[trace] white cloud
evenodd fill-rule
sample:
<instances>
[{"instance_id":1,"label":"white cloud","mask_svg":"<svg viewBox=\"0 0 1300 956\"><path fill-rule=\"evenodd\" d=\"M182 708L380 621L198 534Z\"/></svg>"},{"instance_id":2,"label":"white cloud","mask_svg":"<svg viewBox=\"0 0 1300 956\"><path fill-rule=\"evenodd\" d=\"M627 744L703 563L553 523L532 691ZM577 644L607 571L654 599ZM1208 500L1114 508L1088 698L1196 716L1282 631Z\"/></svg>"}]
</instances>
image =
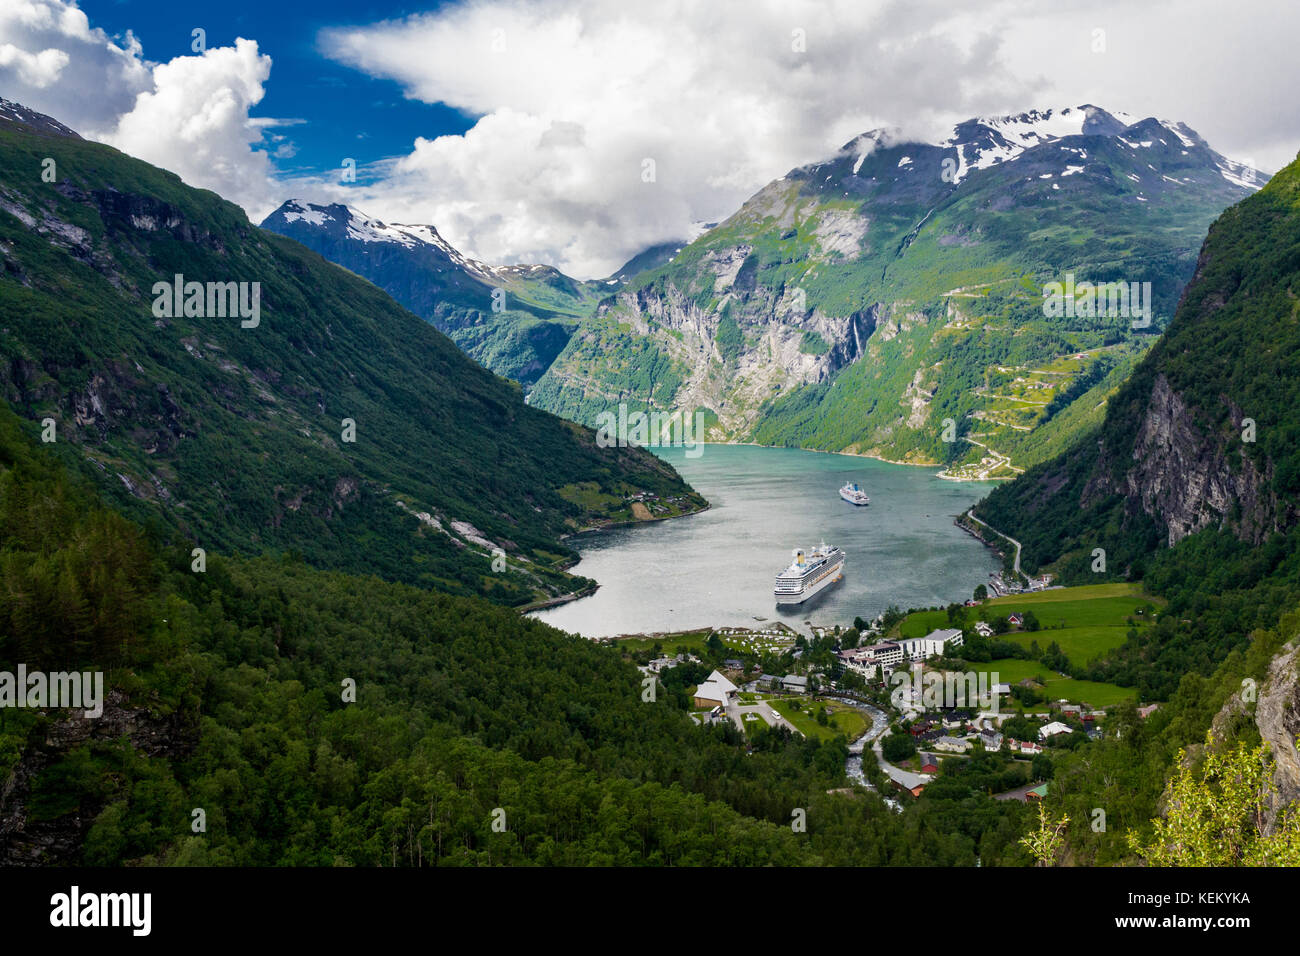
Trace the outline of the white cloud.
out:
<instances>
[{"instance_id":1,"label":"white cloud","mask_svg":"<svg viewBox=\"0 0 1300 956\"><path fill-rule=\"evenodd\" d=\"M381 182L358 187L346 195L383 219L433 222L449 239L486 261L545 261L582 276L606 275L648 244L682 237L692 221L723 218L756 189L791 168L828 154L863 130L893 122L919 130L1000 105L1012 93L1028 98L1032 90L1003 69L990 25L954 21L947 0L890 3L688 2L613 5L595 0L498 0L368 26L325 31L320 42L326 54L369 74L398 81L408 97L450 105L481 118L465 135L416 140L411 152L391 165ZM644 182L645 160L654 160L654 182Z\"/></svg>"},{"instance_id":2,"label":"white cloud","mask_svg":"<svg viewBox=\"0 0 1300 956\"><path fill-rule=\"evenodd\" d=\"M650 244L687 236L695 222L722 219L763 184L877 126L899 126L907 136L935 140L954 122L976 115L1093 102L1103 107L1188 122L1225 154L1274 170L1291 160L1300 141L1300 63L1289 48L1300 29L1300 4L1240 0L1225 11L1216 0L1056 0L1050 5L1027 0L723 0L614 4L601 0L477 0L401 20L326 30L318 40L322 52L371 76L394 80L411 99L450 105L478 119L465 135L416 140L406 152L359 170L359 183L343 188L334 169L314 178L276 179L273 160L293 158L296 145L267 131L279 121L249 118L268 85L271 63L252 39L159 65L146 60L135 37L109 38L70 0L4 0L0 7L0 92L244 205L255 222L286 196L349 201L390 221L430 222L467 253L491 262L551 262L578 276L604 275ZM654 182L643 182L644 160L654 159ZM1106 52L1093 53L1098 29L1104 31ZM364 138L369 117L357 116L356 137Z\"/></svg>"},{"instance_id":3,"label":"white cloud","mask_svg":"<svg viewBox=\"0 0 1300 956\"><path fill-rule=\"evenodd\" d=\"M1048 5L1027 5L1008 21L1004 47L1010 67L1019 75L1039 76L1055 102L1090 102L1134 114L1183 121L1198 131L1217 150L1237 160L1253 160L1257 167L1274 172L1295 159L1300 143L1300 57L1295 54L1295 38L1300 35L1300 4L1275 0L1238 0L1230 5L1218 0L1058 0Z\"/></svg>"},{"instance_id":4,"label":"white cloud","mask_svg":"<svg viewBox=\"0 0 1300 956\"><path fill-rule=\"evenodd\" d=\"M2 44L0 48L0 69L13 68L21 82L37 89L45 89L57 80L69 61L68 54L61 50L53 48L48 48L34 55L11 44Z\"/></svg>"},{"instance_id":5,"label":"white cloud","mask_svg":"<svg viewBox=\"0 0 1300 956\"><path fill-rule=\"evenodd\" d=\"M262 99L272 63L253 40L238 39L233 47L210 48L200 55L179 57L162 64L145 61L139 41L129 32L119 42L91 24L72 0L5 0L0 9L0 82L6 97L61 121L88 138L106 142L132 155L175 172L191 185L209 188L238 203L255 216L266 215L277 203L282 188L274 184L271 159L258 146L266 129L278 121L250 118L249 111ZM278 147L283 156L292 155L293 145L285 142Z\"/></svg>"},{"instance_id":6,"label":"white cloud","mask_svg":"<svg viewBox=\"0 0 1300 956\"><path fill-rule=\"evenodd\" d=\"M199 55L177 57L152 69L153 89L139 94L133 108L119 118L115 127L99 138L125 152L177 173L188 183L208 188L241 204L253 214L269 212L276 204L277 187L272 185L273 167L266 152L252 148L263 139L263 130L275 122L249 119L249 111L262 99L271 68L271 57L260 53L256 41L239 38L233 47L209 48Z\"/></svg>"},{"instance_id":7,"label":"white cloud","mask_svg":"<svg viewBox=\"0 0 1300 956\"><path fill-rule=\"evenodd\" d=\"M142 59L140 45L129 32L119 43L99 29L91 28L86 15L73 3L62 0L5 0L0 6L0 82L6 97L55 118L84 134L100 127L107 117L115 117L130 108L139 92L148 88L150 77L149 65Z\"/></svg>"}]
</instances>

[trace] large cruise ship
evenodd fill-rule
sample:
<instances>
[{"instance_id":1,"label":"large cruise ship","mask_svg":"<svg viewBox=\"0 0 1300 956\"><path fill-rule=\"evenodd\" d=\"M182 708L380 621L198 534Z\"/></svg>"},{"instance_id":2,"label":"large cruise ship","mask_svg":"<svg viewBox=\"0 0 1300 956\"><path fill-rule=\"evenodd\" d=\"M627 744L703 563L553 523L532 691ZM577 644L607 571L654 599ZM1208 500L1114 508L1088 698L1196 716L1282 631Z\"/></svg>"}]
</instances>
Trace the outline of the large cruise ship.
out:
<instances>
[{"instance_id":1,"label":"large cruise ship","mask_svg":"<svg viewBox=\"0 0 1300 956\"><path fill-rule=\"evenodd\" d=\"M827 546L823 543L809 554L802 549L794 549L792 564L776 576L774 594L777 605L800 604L840 579L845 561L845 554L841 549Z\"/></svg>"},{"instance_id":2,"label":"large cruise ship","mask_svg":"<svg viewBox=\"0 0 1300 956\"><path fill-rule=\"evenodd\" d=\"M855 482L847 482L839 491L841 497L850 503L856 505L868 505L870 500L864 490Z\"/></svg>"}]
</instances>

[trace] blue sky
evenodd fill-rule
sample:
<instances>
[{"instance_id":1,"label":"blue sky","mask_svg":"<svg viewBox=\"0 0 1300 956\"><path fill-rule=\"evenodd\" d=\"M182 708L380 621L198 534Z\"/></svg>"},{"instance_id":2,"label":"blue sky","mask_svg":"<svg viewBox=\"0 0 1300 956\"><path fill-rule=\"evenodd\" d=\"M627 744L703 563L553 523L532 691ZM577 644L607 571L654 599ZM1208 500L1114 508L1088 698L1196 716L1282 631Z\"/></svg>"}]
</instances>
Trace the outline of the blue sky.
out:
<instances>
[{"instance_id":1,"label":"blue sky","mask_svg":"<svg viewBox=\"0 0 1300 956\"><path fill-rule=\"evenodd\" d=\"M133 30L150 60L161 61L192 54L192 29L204 28L208 47L230 45L240 36L257 40L261 51L271 57L275 66L263 100L251 111L253 116L302 120L302 124L279 131L289 136L297 152L292 158L275 158L275 167L289 174L309 172L325 173L339 167L343 157L355 158L359 167L407 152L417 136L460 135L472 126L476 118L441 104L428 104L405 98L399 84L389 79L376 79L321 55L316 37L323 28L367 24L432 11L448 4L392 4L360 3L349 0L315 0L309 3L235 3L212 0L132 0L128 2L89 0L80 4L94 25L117 37Z\"/></svg>"}]
</instances>

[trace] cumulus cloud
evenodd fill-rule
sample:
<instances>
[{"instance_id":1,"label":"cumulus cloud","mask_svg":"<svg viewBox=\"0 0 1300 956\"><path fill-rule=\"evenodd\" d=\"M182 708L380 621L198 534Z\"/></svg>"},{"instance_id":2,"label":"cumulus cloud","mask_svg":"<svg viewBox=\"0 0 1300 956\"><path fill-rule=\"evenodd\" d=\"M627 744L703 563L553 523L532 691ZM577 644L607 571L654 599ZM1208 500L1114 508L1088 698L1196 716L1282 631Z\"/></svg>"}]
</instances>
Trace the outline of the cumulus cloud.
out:
<instances>
[{"instance_id":1,"label":"cumulus cloud","mask_svg":"<svg viewBox=\"0 0 1300 956\"><path fill-rule=\"evenodd\" d=\"M431 221L454 242L487 261L550 261L579 276L605 275L651 243L680 238L694 221L722 218L760 186L791 168L829 154L861 131L891 123L926 132L1032 92L1032 85L1016 78L1002 64L994 25L953 16L951 3L927 0L875 3L845 0L824 3L754 2L610 4L594 0L496 0L365 26L326 30L320 41L327 55L375 77L396 80L410 98L447 104L480 118L465 135L416 140L410 153L388 166L384 180L354 189L352 200L385 219Z\"/></svg>"},{"instance_id":2,"label":"cumulus cloud","mask_svg":"<svg viewBox=\"0 0 1300 956\"><path fill-rule=\"evenodd\" d=\"M139 41L129 32L120 41L93 27L73 0L6 0L0 10L0 80L5 96L59 120L88 138L106 142L130 154L173 171L191 185L211 189L240 204L253 215L263 215L275 206L282 188L274 184L271 159L259 146L274 120L250 118L250 110L262 99L272 63L253 40L238 39L233 47L211 48L199 55L178 57L164 64L146 61ZM280 155L292 156L293 144L280 142Z\"/></svg>"},{"instance_id":3,"label":"cumulus cloud","mask_svg":"<svg viewBox=\"0 0 1300 956\"><path fill-rule=\"evenodd\" d=\"M92 28L84 12L67 0L6 0L0 7L0 81L6 97L52 116L86 136L101 128L107 118L116 117L130 108L141 91L150 87L150 71L137 40L129 32L120 42L108 36L102 29Z\"/></svg>"},{"instance_id":4,"label":"cumulus cloud","mask_svg":"<svg viewBox=\"0 0 1300 956\"><path fill-rule=\"evenodd\" d=\"M11 44L2 44L0 48L0 69L13 68L21 82L35 89L45 89L55 82L69 61L68 54L59 49L49 48L34 55Z\"/></svg>"},{"instance_id":5,"label":"cumulus cloud","mask_svg":"<svg viewBox=\"0 0 1300 956\"><path fill-rule=\"evenodd\" d=\"M250 120L249 111L262 99L271 68L271 58L259 52L257 42L239 38L233 47L209 48L199 55L178 57L152 69L152 89L140 93L131 110L120 117L114 127L99 138L125 152L178 173L186 182L208 188L245 206L251 212L270 212L279 188L272 185L273 167L266 152L255 149L270 121Z\"/></svg>"},{"instance_id":6,"label":"cumulus cloud","mask_svg":"<svg viewBox=\"0 0 1300 956\"><path fill-rule=\"evenodd\" d=\"M396 82L409 99L456 107L475 121L464 135L417 138L406 151L359 169L357 184L339 185L335 169L315 177L278 178L273 162L294 157L296 144L268 129L283 122L249 118L269 83L271 62L252 39L160 64L148 62L133 35L115 38L92 26L73 0L5 0L0 7L0 89L8 96L242 204L255 221L288 196L349 202L392 222L430 222L467 253L492 262L550 262L578 276L604 276L650 244L686 237L697 222L722 219L762 185L878 126L901 126L904 136L934 141L968 117L1082 103L1187 122L1231 157L1274 170L1294 157L1300 128L1300 63L1289 48L1300 27L1300 5L1244 0L1225 10L1217 0L1058 0L1046 5L1030 0L722 0L621 4L598 0L475 0L400 19L324 30L317 41L322 54L373 77ZM357 116L358 140L374 117Z\"/></svg>"}]
</instances>

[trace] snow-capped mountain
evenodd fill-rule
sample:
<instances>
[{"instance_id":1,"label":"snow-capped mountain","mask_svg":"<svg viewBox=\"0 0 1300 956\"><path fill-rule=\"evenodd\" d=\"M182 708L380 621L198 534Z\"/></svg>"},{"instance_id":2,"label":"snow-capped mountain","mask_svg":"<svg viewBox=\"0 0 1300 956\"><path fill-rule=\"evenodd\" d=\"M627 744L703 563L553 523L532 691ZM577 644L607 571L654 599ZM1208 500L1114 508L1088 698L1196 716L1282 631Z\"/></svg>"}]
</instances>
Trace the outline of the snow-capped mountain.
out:
<instances>
[{"instance_id":1,"label":"snow-capped mountain","mask_svg":"<svg viewBox=\"0 0 1300 956\"><path fill-rule=\"evenodd\" d=\"M289 199L263 221L262 227L296 238L307 234L363 244L390 244L400 246L410 251L425 250L485 282L492 283L496 277L492 267L464 255L441 236L432 224L389 224L345 204L317 204L298 199Z\"/></svg>"},{"instance_id":2,"label":"snow-capped mountain","mask_svg":"<svg viewBox=\"0 0 1300 956\"><path fill-rule=\"evenodd\" d=\"M972 172L1013 161L1030 149L1079 137L1099 136L1114 139L1135 150L1153 148L1158 141L1165 148L1176 148L1181 156L1190 156L1194 150L1212 153L1214 166L1228 183L1257 190L1267 177L1253 169L1214 152L1200 135L1184 123L1151 118L1140 119L1122 111L1111 112L1089 104L1059 109L1033 110L1013 115L972 118L954 126L948 136L936 143L917 143L913 145L947 151L950 162L947 181L956 186ZM861 134L842 148L839 155L852 157L855 175L869 156L883 148L905 145L897 129L880 129ZM910 156L901 157L899 167L915 166ZM1074 149L1080 159L1086 159L1086 150Z\"/></svg>"},{"instance_id":3,"label":"snow-capped mountain","mask_svg":"<svg viewBox=\"0 0 1300 956\"><path fill-rule=\"evenodd\" d=\"M261 227L299 241L326 258L374 282L409 309L437 326L489 369L529 385L542 373L566 341L577 319L587 314L601 295L612 290L598 283L579 282L546 264L489 265L461 253L430 224L388 223L342 203L320 204L290 198L263 221Z\"/></svg>"},{"instance_id":4,"label":"snow-capped mountain","mask_svg":"<svg viewBox=\"0 0 1300 956\"><path fill-rule=\"evenodd\" d=\"M4 98L0 96L0 122L17 122L43 133L80 139L80 135L70 128L51 117Z\"/></svg>"}]
</instances>

